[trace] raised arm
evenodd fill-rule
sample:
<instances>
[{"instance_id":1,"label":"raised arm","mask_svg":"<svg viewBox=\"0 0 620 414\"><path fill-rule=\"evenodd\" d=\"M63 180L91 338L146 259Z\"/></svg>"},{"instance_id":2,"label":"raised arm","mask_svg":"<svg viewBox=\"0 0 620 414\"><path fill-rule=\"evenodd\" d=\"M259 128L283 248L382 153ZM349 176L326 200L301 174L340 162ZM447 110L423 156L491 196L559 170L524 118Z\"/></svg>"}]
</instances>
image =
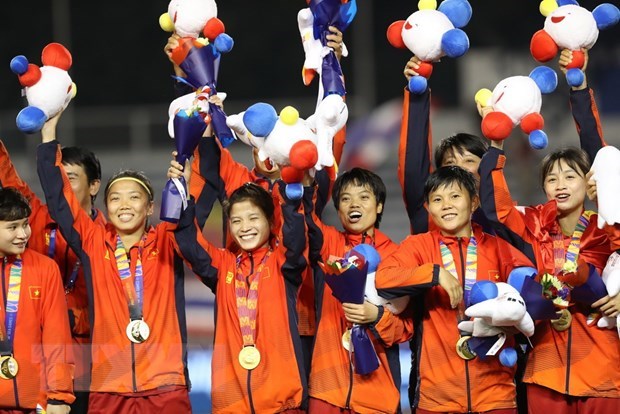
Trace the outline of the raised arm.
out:
<instances>
[{"instance_id":1,"label":"raised arm","mask_svg":"<svg viewBox=\"0 0 620 414\"><path fill-rule=\"evenodd\" d=\"M410 230L413 235L429 231L429 217L424 205L424 183L432 171L431 160L432 136L430 118L430 89L419 95L410 93L406 87L404 91L403 111L398 154L399 154L398 175L402 190L405 204L410 223ZM417 74L417 58L413 57L407 64L405 71L405 77Z\"/></svg>"},{"instance_id":2,"label":"raised arm","mask_svg":"<svg viewBox=\"0 0 620 414\"><path fill-rule=\"evenodd\" d=\"M481 207L487 219L495 230L498 236L509 242L525 255L532 263L536 264L535 255L528 234L524 216L517 208L511 196L504 174L505 157L502 145L493 141L491 146L482 158L479 169L480 181L480 197Z\"/></svg>"},{"instance_id":3,"label":"raised arm","mask_svg":"<svg viewBox=\"0 0 620 414\"><path fill-rule=\"evenodd\" d=\"M582 84L571 88L570 95L570 104L572 113L576 126L580 141L580 146L589 156L592 162L596 154L599 149L606 145L603 137L598 110L594 97L593 91L589 88L585 72L589 61L587 48L582 50L585 60L582 69L584 73L584 78ZM561 53L559 60L559 66L562 72L566 75L568 65L572 62L573 52L568 49L564 49Z\"/></svg>"},{"instance_id":4,"label":"raised arm","mask_svg":"<svg viewBox=\"0 0 620 414\"><path fill-rule=\"evenodd\" d=\"M42 205L41 201L32 190L25 181L22 180L12 162L8 151L0 139L0 188L13 187L17 189L20 193L26 197L29 202L33 212L37 210Z\"/></svg>"},{"instance_id":5,"label":"raised arm","mask_svg":"<svg viewBox=\"0 0 620 414\"><path fill-rule=\"evenodd\" d=\"M279 180L278 182L280 193L284 203L281 206L283 223L282 224L282 245L278 247L284 255L285 260L281 267L282 274L287 281L295 286L300 286L302 282L302 274L308 265L307 254L307 235L303 212L300 210L302 199L292 200L286 196L284 181Z\"/></svg>"}]
</instances>

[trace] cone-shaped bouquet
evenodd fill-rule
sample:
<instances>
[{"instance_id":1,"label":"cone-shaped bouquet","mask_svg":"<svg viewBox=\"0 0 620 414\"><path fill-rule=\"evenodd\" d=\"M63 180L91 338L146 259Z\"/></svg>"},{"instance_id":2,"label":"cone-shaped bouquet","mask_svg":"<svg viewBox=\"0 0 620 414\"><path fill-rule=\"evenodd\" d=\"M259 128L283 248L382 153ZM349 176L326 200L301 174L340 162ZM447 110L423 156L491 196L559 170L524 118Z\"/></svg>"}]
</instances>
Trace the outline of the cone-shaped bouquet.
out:
<instances>
[{"instance_id":1,"label":"cone-shaped bouquet","mask_svg":"<svg viewBox=\"0 0 620 414\"><path fill-rule=\"evenodd\" d=\"M325 280L332 291L332 295L342 303L364 304L364 294L369 264L363 256L356 251L352 251L343 258L330 256L326 263L319 263L325 275ZM353 353L355 372L360 375L370 374L379 367L379 361L373 344L367 333L365 326L354 324L351 333L351 349Z\"/></svg>"},{"instance_id":2,"label":"cone-shaped bouquet","mask_svg":"<svg viewBox=\"0 0 620 414\"><path fill-rule=\"evenodd\" d=\"M208 114L195 108L187 110L181 110L176 113L173 123L175 136L174 140L177 152L176 161L183 165L190 158L198 144L207 126L208 120ZM160 213L160 220L176 223L179 219L182 211L187 204L188 195L187 195L185 179L182 177L178 179L169 179L164 188L162 195L162 203Z\"/></svg>"},{"instance_id":3,"label":"cone-shaped bouquet","mask_svg":"<svg viewBox=\"0 0 620 414\"><path fill-rule=\"evenodd\" d=\"M179 81L187 84L198 91L199 94L205 92L210 96L217 94L216 88L221 55L212 42L205 45L194 39L183 39L179 46L173 51L172 56L173 61L184 71L186 77L174 77ZM226 115L222 109L216 105L209 103L209 113L211 120L213 131L224 148L234 141L234 135L230 129L226 124Z\"/></svg>"}]
</instances>

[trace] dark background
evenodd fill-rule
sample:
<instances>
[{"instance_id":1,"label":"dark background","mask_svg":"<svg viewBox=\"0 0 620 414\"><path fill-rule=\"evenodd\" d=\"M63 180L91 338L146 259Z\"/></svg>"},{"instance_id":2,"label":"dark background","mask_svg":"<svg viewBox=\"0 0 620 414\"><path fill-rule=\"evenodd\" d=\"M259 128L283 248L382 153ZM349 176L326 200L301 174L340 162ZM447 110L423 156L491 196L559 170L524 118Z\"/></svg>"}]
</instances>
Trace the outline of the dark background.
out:
<instances>
[{"instance_id":1,"label":"dark background","mask_svg":"<svg viewBox=\"0 0 620 414\"><path fill-rule=\"evenodd\" d=\"M168 35L159 28L158 16L167 10L168 1L95 1L58 0L33 2L17 1L5 2L4 36L0 56L5 68L0 80L3 93L0 97L0 109L22 108L18 82L7 66L13 56L22 53L35 63L40 64L40 53L45 44L55 40L66 44L74 56L74 67L69 71L78 86L78 97L72 105L77 107L121 104L166 103L173 98L170 77L170 66L162 51ZM315 95L316 89L302 86L300 75L303 53L296 22L296 14L306 3L302 0L219 0L218 16L226 25L227 31L235 40L234 50L222 59L219 83L232 99L262 100ZM542 28L544 19L538 11L539 1L470 0L475 14L465 30L469 36L472 48L493 47L506 48L507 52L527 51L532 34ZM405 18L417 9L416 1L358 0L359 11L370 16L363 29L373 33L373 42L363 47L373 51L375 63L373 84L363 86L375 90L375 106L400 94L403 83L401 69L409 57L409 51L393 49L386 40L385 31L391 22ZM620 66L619 40L620 30L617 26L602 32L590 55L598 64L588 72L591 84L603 83L602 88L620 90L619 76L609 74L617 71ZM434 100L448 106L458 103L456 70L458 61L447 59L433 73ZM355 68L349 60L343 63L349 93L355 94ZM352 26L344 36L351 51L357 46ZM584 1L580 4L590 10L601 2ZM352 25L362 24L356 19Z\"/></svg>"}]
</instances>

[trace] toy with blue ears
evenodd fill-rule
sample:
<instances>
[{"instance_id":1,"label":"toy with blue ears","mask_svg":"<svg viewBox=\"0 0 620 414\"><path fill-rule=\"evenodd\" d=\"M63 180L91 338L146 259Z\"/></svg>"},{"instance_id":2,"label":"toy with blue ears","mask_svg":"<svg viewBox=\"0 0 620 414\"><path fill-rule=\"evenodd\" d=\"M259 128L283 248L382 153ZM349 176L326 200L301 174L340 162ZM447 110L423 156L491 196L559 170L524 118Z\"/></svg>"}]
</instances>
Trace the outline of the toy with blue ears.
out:
<instances>
[{"instance_id":1,"label":"toy with blue ears","mask_svg":"<svg viewBox=\"0 0 620 414\"><path fill-rule=\"evenodd\" d=\"M592 12L582 7L574 0L543 0L540 5L540 13L546 17L543 29L535 33L531 40L530 49L532 55L538 62L546 62L553 59L560 49L567 49L572 51L572 61L567 67L566 77L568 84L574 87L582 84L584 80L584 75L581 69L585 63L585 59L582 49L590 49L596 43L600 30L606 29L620 22L620 10L614 5L607 3L597 6Z\"/></svg>"},{"instance_id":2,"label":"toy with blue ears","mask_svg":"<svg viewBox=\"0 0 620 414\"><path fill-rule=\"evenodd\" d=\"M407 48L422 61L418 70L419 76L414 76L410 79L408 87L412 93L421 94L427 89L427 80L432 72L432 63L445 56L456 58L465 54L469 48L469 40L465 32L461 28L467 25L472 15L472 8L467 0L445 0L437 7L436 0L420 0L418 4L419 10L410 15L407 19L392 23L387 30L387 38L392 46L403 49Z\"/></svg>"},{"instance_id":3,"label":"toy with blue ears","mask_svg":"<svg viewBox=\"0 0 620 414\"><path fill-rule=\"evenodd\" d=\"M480 89L475 96L475 101L482 107L491 107L492 111L483 118L481 126L483 135L490 140L504 140L509 136L516 125L520 125L522 131L528 134L530 146L535 149L544 149L548 143L547 134L543 131L544 120L540 112L542 104L542 94L549 94L557 88L557 73L548 67L541 66L536 68L527 76L513 76L504 79L497 84L492 92L488 89Z\"/></svg>"},{"instance_id":4,"label":"toy with blue ears","mask_svg":"<svg viewBox=\"0 0 620 414\"><path fill-rule=\"evenodd\" d=\"M53 117L65 109L72 98L76 95L77 89L67 71L72 66L72 57L70 53L63 45L56 43L50 43L43 49L41 58L43 63L41 67L29 62L25 56L21 55L17 56L10 61L10 68L18 77L19 81L23 88L23 94L28 102L28 106L20 111L16 119L16 123L19 130L28 134L36 133L41 129L47 120Z\"/></svg>"},{"instance_id":5,"label":"toy with blue ears","mask_svg":"<svg viewBox=\"0 0 620 414\"><path fill-rule=\"evenodd\" d=\"M210 96L217 93L216 87L221 55L232 50L234 43L233 39L225 32L225 27L222 21L217 18L217 7L214 0L173 0L169 3L168 12L160 16L160 25L163 30L177 33L181 38L177 47L171 51L171 59L185 72L185 77L174 77L179 81L187 84L196 90L196 95L206 94ZM226 126L226 115L221 108L208 102L208 109L213 130L223 147L230 145L234 140L234 136L231 130ZM171 105L175 109L190 107L196 96L189 94L174 101ZM199 37L202 33L205 37Z\"/></svg>"},{"instance_id":6,"label":"toy with blue ears","mask_svg":"<svg viewBox=\"0 0 620 414\"><path fill-rule=\"evenodd\" d=\"M298 25L305 54L304 66L302 72L302 78L305 85L309 85L316 74L320 75L319 87L316 111L312 118L308 120L317 133L319 157L315 166L317 170L334 165L333 146L333 139L336 133L345 126L348 116L348 110L344 97L346 93L344 78L340 64L334 51L328 46L326 36L330 34L329 27L333 26L343 33L349 26L357 13L357 5L355 0L307 0L308 7L301 10L298 14ZM343 56L347 55L346 48L343 42Z\"/></svg>"},{"instance_id":7,"label":"toy with blue ears","mask_svg":"<svg viewBox=\"0 0 620 414\"><path fill-rule=\"evenodd\" d=\"M472 337L460 344L467 349L458 349L471 357L479 356L483 359L488 356L498 355L501 364L505 366L512 366L516 363L517 355L515 348L505 346L508 333L512 327L529 339L534 333L534 321L558 318L553 303L543 296L542 286L534 279L537 273L536 269L529 267L520 267L514 269L510 274L506 283L500 282L480 281L473 285L469 297L469 302L465 314L474 319L459 323L459 329Z\"/></svg>"},{"instance_id":8,"label":"toy with blue ears","mask_svg":"<svg viewBox=\"0 0 620 414\"><path fill-rule=\"evenodd\" d=\"M278 116L273 106L266 103L258 103L249 107L245 112L229 117L228 123L242 141L258 149L258 160L277 164L280 168L281 178L287 184L285 189L288 199L300 199L303 195L303 187L302 182L305 171L312 170L317 162L318 156L316 135L304 119L300 118L297 110L290 106L284 107Z\"/></svg>"}]
</instances>

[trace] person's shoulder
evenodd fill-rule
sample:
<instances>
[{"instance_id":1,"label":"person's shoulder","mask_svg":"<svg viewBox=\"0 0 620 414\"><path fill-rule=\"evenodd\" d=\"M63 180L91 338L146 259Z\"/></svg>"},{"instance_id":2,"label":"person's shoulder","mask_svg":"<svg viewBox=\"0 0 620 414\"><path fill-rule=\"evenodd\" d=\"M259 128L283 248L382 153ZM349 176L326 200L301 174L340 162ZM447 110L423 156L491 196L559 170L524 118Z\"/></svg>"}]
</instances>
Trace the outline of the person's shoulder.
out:
<instances>
[{"instance_id":1,"label":"person's shoulder","mask_svg":"<svg viewBox=\"0 0 620 414\"><path fill-rule=\"evenodd\" d=\"M57 263L46 255L40 253L30 248L26 248L23 254L21 254L23 265L26 268L41 270L42 271L36 272L44 276L48 274L50 269L58 269Z\"/></svg>"}]
</instances>

